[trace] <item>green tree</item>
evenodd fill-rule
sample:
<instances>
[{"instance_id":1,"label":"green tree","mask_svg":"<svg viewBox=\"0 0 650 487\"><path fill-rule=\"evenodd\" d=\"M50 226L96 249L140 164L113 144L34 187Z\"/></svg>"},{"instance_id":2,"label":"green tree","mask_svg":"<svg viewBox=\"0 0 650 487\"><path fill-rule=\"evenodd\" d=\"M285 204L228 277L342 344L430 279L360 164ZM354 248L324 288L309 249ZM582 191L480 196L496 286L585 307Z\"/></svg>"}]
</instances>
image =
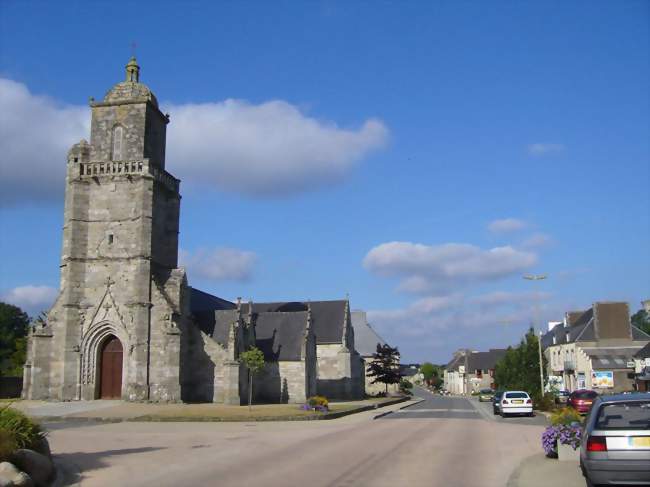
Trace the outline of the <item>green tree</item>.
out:
<instances>
[{"instance_id":1,"label":"green tree","mask_svg":"<svg viewBox=\"0 0 650 487\"><path fill-rule=\"evenodd\" d=\"M27 314L18 307L6 303L0 302L0 376L20 376L26 356L26 343L29 326L29 318Z\"/></svg>"},{"instance_id":2,"label":"green tree","mask_svg":"<svg viewBox=\"0 0 650 487\"><path fill-rule=\"evenodd\" d=\"M426 362L420 366L420 373L422 373L424 379L427 384L431 384L430 383L432 379L436 374L436 368L432 363Z\"/></svg>"},{"instance_id":3,"label":"green tree","mask_svg":"<svg viewBox=\"0 0 650 487\"><path fill-rule=\"evenodd\" d=\"M631 323L638 328L645 332L645 333L650 335L650 314L645 309L641 309L631 316Z\"/></svg>"},{"instance_id":4,"label":"green tree","mask_svg":"<svg viewBox=\"0 0 650 487\"><path fill-rule=\"evenodd\" d=\"M372 384L379 382L385 384L386 390L388 394L388 384L399 384L401 377L399 369L399 363L400 357L398 349L391 347L387 344L383 345L377 344L377 348L372 360L368 367L368 376L373 377Z\"/></svg>"},{"instance_id":5,"label":"green tree","mask_svg":"<svg viewBox=\"0 0 650 487\"><path fill-rule=\"evenodd\" d=\"M534 332L533 328L530 328L520 343L516 348L510 347L508 348L504 357L498 361L495 367L495 381L499 389L508 389L521 390L525 391L538 400L543 396L543 391L541 391L539 362L538 339Z\"/></svg>"},{"instance_id":6,"label":"green tree","mask_svg":"<svg viewBox=\"0 0 650 487\"><path fill-rule=\"evenodd\" d=\"M263 352L253 345L249 350L240 354L240 358L248 370L249 374L248 402L249 412L252 410L251 403L252 405L253 376L261 371L264 367L265 361Z\"/></svg>"}]
</instances>

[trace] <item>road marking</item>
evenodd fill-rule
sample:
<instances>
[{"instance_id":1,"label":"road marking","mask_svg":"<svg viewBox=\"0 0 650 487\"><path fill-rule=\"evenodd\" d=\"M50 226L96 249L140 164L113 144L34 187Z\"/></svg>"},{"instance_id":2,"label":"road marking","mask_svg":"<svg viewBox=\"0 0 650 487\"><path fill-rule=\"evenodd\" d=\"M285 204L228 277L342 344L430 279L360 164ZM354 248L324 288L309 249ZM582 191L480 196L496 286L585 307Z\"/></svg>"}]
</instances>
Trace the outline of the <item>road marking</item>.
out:
<instances>
[{"instance_id":1,"label":"road marking","mask_svg":"<svg viewBox=\"0 0 650 487\"><path fill-rule=\"evenodd\" d=\"M396 411L396 413L404 414L409 413L418 413L441 412L452 412L473 413L477 413L476 409L465 409L443 408L436 408L432 409L424 408L419 408L417 409L405 409Z\"/></svg>"}]
</instances>

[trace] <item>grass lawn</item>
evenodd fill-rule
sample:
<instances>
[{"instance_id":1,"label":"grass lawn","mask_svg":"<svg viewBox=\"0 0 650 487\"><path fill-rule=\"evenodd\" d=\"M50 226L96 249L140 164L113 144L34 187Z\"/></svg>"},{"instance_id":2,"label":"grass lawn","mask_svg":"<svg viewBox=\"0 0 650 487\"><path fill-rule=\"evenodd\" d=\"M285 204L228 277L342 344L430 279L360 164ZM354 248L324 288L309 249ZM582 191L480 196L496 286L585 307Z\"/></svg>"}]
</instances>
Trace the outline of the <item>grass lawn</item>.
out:
<instances>
[{"instance_id":1,"label":"grass lawn","mask_svg":"<svg viewBox=\"0 0 650 487\"><path fill-rule=\"evenodd\" d=\"M247 406L235 406L209 403L193 404L170 404L130 403L124 402L117 405L92 411L88 411L72 414L68 417L88 418L97 417L107 419L145 421L195 421L199 420L208 421L285 420L295 420L315 418L326 414L315 411L306 411L301 409L299 404L254 404L250 412ZM378 407L383 403L391 400L391 398L372 398L360 401L336 402L330 403L330 414L343 412L363 407L374 406Z\"/></svg>"}]
</instances>

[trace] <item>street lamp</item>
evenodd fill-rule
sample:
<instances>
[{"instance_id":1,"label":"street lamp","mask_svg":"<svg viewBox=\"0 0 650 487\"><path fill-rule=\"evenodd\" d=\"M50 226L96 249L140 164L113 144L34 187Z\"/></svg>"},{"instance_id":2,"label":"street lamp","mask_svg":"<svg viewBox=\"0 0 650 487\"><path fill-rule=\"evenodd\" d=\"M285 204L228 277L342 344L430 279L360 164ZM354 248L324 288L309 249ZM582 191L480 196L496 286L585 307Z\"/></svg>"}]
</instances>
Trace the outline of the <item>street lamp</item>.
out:
<instances>
[{"instance_id":1,"label":"street lamp","mask_svg":"<svg viewBox=\"0 0 650 487\"><path fill-rule=\"evenodd\" d=\"M543 363L541 341L542 335L541 324L540 328L538 340L539 367L540 371L540 387L541 395L544 396ZM531 281L539 281L547 279L546 273L541 275L524 275L523 279ZM539 312L538 307L538 296L536 293L534 301L534 318L533 327L535 326L535 322L538 321L538 316Z\"/></svg>"}]
</instances>

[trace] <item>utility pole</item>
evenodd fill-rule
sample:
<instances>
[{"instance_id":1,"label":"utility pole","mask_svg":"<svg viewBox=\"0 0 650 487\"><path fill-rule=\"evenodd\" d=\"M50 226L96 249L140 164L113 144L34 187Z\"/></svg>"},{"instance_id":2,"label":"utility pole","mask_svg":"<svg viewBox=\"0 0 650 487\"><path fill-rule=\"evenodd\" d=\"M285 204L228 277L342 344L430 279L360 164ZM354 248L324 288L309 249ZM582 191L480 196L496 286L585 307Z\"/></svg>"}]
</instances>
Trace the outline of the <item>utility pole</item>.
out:
<instances>
[{"instance_id":1,"label":"utility pole","mask_svg":"<svg viewBox=\"0 0 650 487\"><path fill-rule=\"evenodd\" d=\"M539 366L540 374L540 391L542 397L544 393L543 362L541 340L543 332L541 329L541 323L538 323L539 328L540 327L538 339ZM533 328L539 320L538 300L540 294L536 293L534 299L534 309ZM543 274L544 275L524 275L523 279L531 281L539 281L547 279L547 275Z\"/></svg>"}]
</instances>

